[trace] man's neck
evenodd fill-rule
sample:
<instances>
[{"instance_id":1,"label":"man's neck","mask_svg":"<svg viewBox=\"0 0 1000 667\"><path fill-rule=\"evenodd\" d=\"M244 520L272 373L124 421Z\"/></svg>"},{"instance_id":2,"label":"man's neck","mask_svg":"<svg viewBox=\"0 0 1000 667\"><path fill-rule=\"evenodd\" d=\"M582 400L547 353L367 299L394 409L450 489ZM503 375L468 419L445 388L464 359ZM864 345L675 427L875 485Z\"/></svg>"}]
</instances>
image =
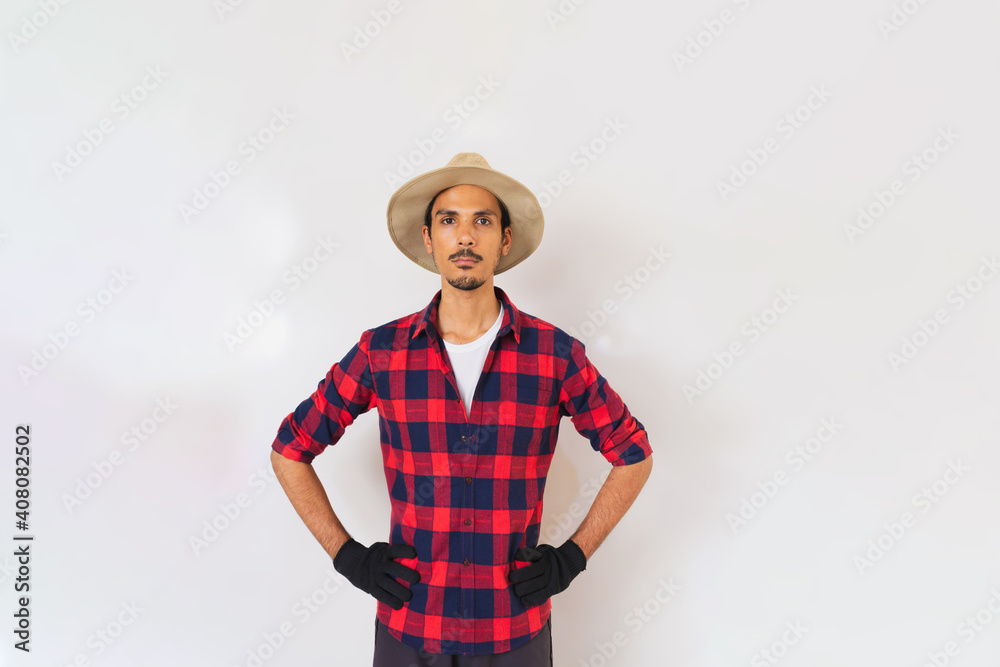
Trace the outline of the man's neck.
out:
<instances>
[{"instance_id":1,"label":"man's neck","mask_svg":"<svg viewBox=\"0 0 1000 667\"><path fill-rule=\"evenodd\" d=\"M467 291L454 288L446 283L442 286L442 293L437 312L437 329L448 343L463 344L474 341L484 334L495 322L500 313L501 306L497 298L491 280L475 290Z\"/></svg>"}]
</instances>

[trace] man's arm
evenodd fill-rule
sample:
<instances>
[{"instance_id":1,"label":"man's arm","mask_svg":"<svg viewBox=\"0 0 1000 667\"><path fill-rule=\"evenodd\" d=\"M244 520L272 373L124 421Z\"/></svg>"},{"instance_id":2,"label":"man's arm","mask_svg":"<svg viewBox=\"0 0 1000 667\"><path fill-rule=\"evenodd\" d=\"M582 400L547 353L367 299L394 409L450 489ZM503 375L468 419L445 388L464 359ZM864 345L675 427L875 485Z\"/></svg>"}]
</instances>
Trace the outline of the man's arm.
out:
<instances>
[{"instance_id":1,"label":"man's arm","mask_svg":"<svg viewBox=\"0 0 1000 667\"><path fill-rule=\"evenodd\" d=\"M630 507L634 501L650 475L652 464L652 456L648 456L641 461L630 465L614 466L599 491L590 509L577 530L570 538L579 546L588 560Z\"/></svg>"},{"instance_id":2,"label":"man's arm","mask_svg":"<svg viewBox=\"0 0 1000 667\"><path fill-rule=\"evenodd\" d=\"M277 478L299 516L333 560L341 546L351 538L334 512L324 488L311 464L291 460L272 450L270 458Z\"/></svg>"},{"instance_id":3,"label":"man's arm","mask_svg":"<svg viewBox=\"0 0 1000 667\"><path fill-rule=\"evenodd\" d=\"M346 429L359 416L375 406L376 398L368 351L371 330L366 330L358 341L339 362L333 365L311 395L300 403L293 412L285 417L271 446L271 463L279 482L300 517L332 559L350 538L331 506L325 491L311 464L315 457L340 440Z\"/></svg>"},{"instance_id":4,"label":"man's arm","mask_svg":"<svg viewBox=\"0 0 1000 667\"><path fill-rule=\"evenodd\" d=\"M649 476L652 465L652 450L643 424L634 418L623 401L587 357L585 344L570 335L566 368L560 389L559 408L560 414L570 416L576 431L589 440L593 449L599 452L614 466L577 531L570 538L588 560L632 504Z\"/></svg>"}]
</instances>

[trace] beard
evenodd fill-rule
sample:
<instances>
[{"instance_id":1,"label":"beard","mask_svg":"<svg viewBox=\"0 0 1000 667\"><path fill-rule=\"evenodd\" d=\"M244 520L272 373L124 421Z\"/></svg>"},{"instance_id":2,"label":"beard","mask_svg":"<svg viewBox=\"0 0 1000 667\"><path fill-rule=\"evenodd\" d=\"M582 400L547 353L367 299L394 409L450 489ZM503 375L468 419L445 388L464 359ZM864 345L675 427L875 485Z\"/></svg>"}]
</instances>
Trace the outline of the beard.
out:
<instances>
[{"instance_id":1,"label":"beard","mask_svg":"<svg viewBox=\"0 0 1000 667\"><path fill-rule=\"evenodd\" d=\"M452 277L446 278L448 284L457 289L465 291L471 291L477 289L486 283L486 279L467 274L456 277ZM499 263L502 256L500 248L498 249L495 262L489 275L493 275ZM438 263L436 253L431 253L439 272L441 272L440 264Z\"/></svg>"},{"instance_id":2,"label":"beard","mask_svg":"<svg viewBox=\"0 0 1000 667\"><path fill-rule=\"evenodd\" d=\"M464 276L456 278L446 278L447 282L454 288L466 291L471 291L477 289L485 284L485 280L480 278L476 278L472 276Z\"/></svg>"}]
</instances>

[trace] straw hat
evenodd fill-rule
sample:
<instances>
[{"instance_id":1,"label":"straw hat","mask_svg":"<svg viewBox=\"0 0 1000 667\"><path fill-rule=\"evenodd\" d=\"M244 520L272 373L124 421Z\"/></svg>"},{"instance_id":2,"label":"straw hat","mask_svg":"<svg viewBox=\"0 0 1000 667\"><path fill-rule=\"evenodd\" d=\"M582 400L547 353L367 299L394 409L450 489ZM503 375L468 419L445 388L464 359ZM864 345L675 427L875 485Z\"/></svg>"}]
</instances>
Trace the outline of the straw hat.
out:
<instances>
[{"instance_id":1,"label":"straw hat","mask_svg":"<svg viewBox=\"0 0 1000 667\"><path fill-rule=\"evenodd\" d=\"M421 229L424 224L424 216L431 199L441 191L456 185L469 184L484 188L496 196L508 209L513 242L510 251L501 257L494 274L499 274L523 261L536 250L541 241L544 224L542 209L535 195L525 186L516 180L492 168L479 153L458 153L445 166L415 177L401 186L390 198L387 210L388 229L393 242L406 257L427 270L438 273L433 257L425 249Z\"/></svg>"}]
</instances>

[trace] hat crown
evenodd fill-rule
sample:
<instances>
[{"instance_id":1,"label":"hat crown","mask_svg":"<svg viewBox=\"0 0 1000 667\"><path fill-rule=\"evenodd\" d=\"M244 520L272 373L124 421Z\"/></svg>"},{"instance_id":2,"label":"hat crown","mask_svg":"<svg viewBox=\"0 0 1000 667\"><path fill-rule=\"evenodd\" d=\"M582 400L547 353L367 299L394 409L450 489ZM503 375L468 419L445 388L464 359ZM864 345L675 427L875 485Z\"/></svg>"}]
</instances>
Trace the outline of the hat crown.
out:
<instances>
[{"instance_id":1,"label":"hat crown","mask_svg":"<svg viewBox=\"0 0 1000 667\"><path fill-rule=\"evenodd\" d=\"M471 166L492 169L482 155L473 152L457 153L448 163L446 167L463 166Z\"/></svg>"}]
</instances>

